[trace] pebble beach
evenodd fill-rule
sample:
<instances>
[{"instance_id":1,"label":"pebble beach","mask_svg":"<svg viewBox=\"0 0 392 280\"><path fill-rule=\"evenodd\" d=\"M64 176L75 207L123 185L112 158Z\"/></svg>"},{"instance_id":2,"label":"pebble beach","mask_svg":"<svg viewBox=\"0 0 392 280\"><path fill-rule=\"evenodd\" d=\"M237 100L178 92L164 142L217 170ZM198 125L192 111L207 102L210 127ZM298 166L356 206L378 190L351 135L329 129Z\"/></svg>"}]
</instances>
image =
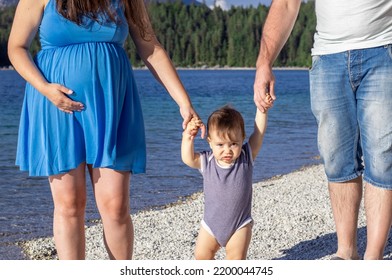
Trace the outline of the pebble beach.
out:
<instances>
[{"instance_id":1,"label":"pebble beach","mask_svg":"<svg viewBox=\"0 0 392 280\"><path fill-rule=\"evenodd\" d=\"M329 260L336 251L336 234L329 199L326 179L322 165L313 165L285 175L278 176L253 184L253 203L252 214L254 221L253 234L248 253L248 260ZM139 260L192 260L195 243L203 213L203 193L196 193L179 202L168 205L163 208L144 211L131 215L135 227L134 259ZM35 260L56 259L57 257L52 237L19 242L17 245L21 247L27 259ZM86 259L93 260L103 260L108 259L102 239L102 226L98 221L97 224L86 228ZM366 241L366 233L365 218L362 203L360 212L358 228L358 239L359 253L363 257ZM392 234L390 234L385 251L384 259L392 260ZM225 259L224 248L217 253L217 259Z\"/></svg>"}]
</instances>

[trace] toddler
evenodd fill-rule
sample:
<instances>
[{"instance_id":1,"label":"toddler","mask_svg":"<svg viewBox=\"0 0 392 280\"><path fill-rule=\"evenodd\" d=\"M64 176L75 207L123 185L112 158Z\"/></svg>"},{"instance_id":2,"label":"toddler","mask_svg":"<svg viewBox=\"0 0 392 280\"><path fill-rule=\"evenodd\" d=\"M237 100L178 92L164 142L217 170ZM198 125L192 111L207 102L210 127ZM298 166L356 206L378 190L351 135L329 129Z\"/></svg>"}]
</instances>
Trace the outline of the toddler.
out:
<instances>
[{"instance_id":1,"label":"toddler","mask_svg":"<svg viewBox=\"0 0 392 280\"><path fill-rule=\"evenodd\" d=\"M253 221L251 216L252 194L252 182L253 162L260 150L267 124L267 113L263 113L257 109L255 121L254 130L248 141L244 144L245 136L244 121L240 113L233 108L226 106L210 114L207 125L207 140L212 151L194 152L194 136L203 125L200 119L195 118L190 121L183 133L181 152L183 162L192 168L199 169L203 176L204 200L205 200L204 215L195 248L195 259L206 260L214 259L217 251L223 246L226 251L226 259L246 259L247 253L251 238ZM267 102L273 102L271 97L267 94Z\"/></svg>"}]
</instances>

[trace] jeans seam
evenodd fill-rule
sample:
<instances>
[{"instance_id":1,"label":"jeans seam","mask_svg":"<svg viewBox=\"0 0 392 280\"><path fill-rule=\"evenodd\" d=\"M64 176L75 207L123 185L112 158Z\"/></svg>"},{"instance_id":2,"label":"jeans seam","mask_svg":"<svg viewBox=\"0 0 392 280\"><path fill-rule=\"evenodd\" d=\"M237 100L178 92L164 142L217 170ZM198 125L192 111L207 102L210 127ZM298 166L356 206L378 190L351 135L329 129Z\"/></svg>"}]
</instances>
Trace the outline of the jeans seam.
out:
<instances>
[{"instance_id":1,"label":"jeans seam","mask_svg":"<svg viewBox=\"0 0 392 280\"><path fill-rule=\"evenodd\" d=\"M347 57L347 64L348 74L349 80L351 87L351 88L353 91L355 87L354 86L352 82L352 78L351 63L351 52L349 49L347 52L348 56Z\"/></svg>"}]
</instances>

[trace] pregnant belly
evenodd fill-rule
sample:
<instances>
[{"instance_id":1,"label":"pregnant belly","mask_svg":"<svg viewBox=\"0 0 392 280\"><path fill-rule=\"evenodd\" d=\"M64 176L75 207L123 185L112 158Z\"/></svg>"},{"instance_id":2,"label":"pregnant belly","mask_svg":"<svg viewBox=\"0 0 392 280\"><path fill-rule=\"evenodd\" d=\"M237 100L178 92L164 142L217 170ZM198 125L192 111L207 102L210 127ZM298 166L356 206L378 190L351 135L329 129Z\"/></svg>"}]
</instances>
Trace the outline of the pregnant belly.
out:
<instances>
[{"instance_id":1,"label":"pregnant belly","mask_svg":"<svg viewBox=\"0 0 392 280\"><path fill-rule=\"evenodd\" d=\"M36 62L41 71L48 81L52 83L58 83L74 91L74 93L71 97L72 99L83 102L86 94L92 94L96 91L110 91L122 86L132 70L125 52L122 47L115 44L107 43L85 43L81 44L71 45L59 48L46 49L42 51L37 55Z\"/></svg>"}]
</instances>

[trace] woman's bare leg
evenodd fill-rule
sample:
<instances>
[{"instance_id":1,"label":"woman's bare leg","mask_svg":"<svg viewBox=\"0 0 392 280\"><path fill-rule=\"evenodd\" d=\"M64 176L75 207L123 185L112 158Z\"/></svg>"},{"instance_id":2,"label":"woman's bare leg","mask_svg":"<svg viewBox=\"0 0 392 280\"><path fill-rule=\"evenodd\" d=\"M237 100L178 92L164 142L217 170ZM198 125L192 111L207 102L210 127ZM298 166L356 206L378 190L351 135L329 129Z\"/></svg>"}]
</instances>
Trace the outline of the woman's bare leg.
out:
<instances>
[{"instance_id":1,"label":"woman's bare leg","mask_svg":"<svg viewBox=\"0 0 392 280\"><path fill-rule=\"evenodd\" d=\"M54 205L54 213L53 226L54 238L59 259L85 259L85 232L84 228L85 218L86 194L85 163L65 174L50 176L49 179Z\"/></svg>"},{"instance_id":2,"label":"woman's bare leg","mask_svg":"<svg viewBox=\"0 0 392 280\"><path fill-rule=\"evenodd\" d=\"M90 167L95 195L98 209L102 219L104 230L104 240L110 259L131 259L133 252L133 245L134 237L133 226L130 214L130 172L121 172L106 168L91 169Z\"/></svg>"}]
</instances>

